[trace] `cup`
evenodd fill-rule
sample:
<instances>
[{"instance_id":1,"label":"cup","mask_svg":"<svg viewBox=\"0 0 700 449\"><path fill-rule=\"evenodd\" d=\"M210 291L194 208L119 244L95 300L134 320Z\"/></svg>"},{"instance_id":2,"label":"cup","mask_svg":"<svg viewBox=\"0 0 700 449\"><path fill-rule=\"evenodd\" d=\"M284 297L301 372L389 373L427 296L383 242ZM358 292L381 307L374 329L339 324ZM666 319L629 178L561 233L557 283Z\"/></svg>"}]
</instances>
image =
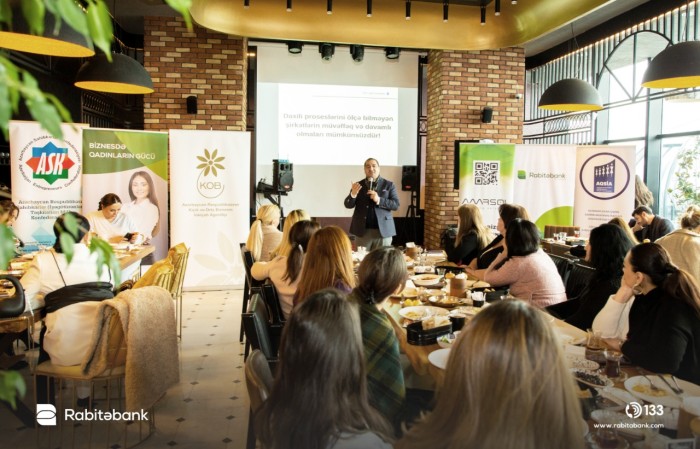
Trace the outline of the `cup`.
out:
<instances>
[{"instance_id":1,"label":"cup","mask_svg":"<svg viewBox=\"0 0 700 449\"><path fill-rule=\"evenodd\" d=\"M585 352L585 357L590 360L598 363L602 363L606 362L605 356L603 352L604 347L602 340L602 332L589 329L587 332L588 334Z\"/></svg>"},{"instance_id":2,"label":"cup","mask_svg":"<svg viewBox=\"0 0 700 449\"><path fill-rule=\"evenodd\" d=\"M415 260L418 254L419 254L418 249L419 248L414 247L410 247L405 250L405 254L409 257Z\"/></svg>"},{"instance_id":3,"label":"cup","mask_svg":"<svg viewBox=\"0 0 700 449\"><path fill-rule=\"evenodd\" d=\"M456 313L452 315L451 314L450 319L452 323L452 327L453 331L456 331L461 330L466 322L466 315Z\"/></svg>"},{"instance_id":4,"label":"cup","mask_svg":"<svg viewBox=\"0 0 700 449\"><path fill-rule=\"evenodd\" d=\"M480 308L484 305L485 301L485 297L483 292L472 292L471 297L473 307Z\"/></svg>"},{"instance_id":5,"label":"cup","mask_svg":"<svg viewBox=\"0 0 700 449\"><path fill-rule=\"evenodd\" d=\"M574 235L576 239L580 238L580 229L575 229L574 231Z\"/></svg>"},{"instance_id":6,"label":"cup","mask_svg":"<svg viewBox=\"0 0 700 449\"><path fill-rule=\"evenodd\" d=\"M607 377L612 378L616 378L621 376L620 361L622 357L622 353L618 351L612 350L605 350L604 353L606 362L605 369L605 373Z\"/></svg>"},{"instance_id":7,"label":"cup","mask_svg":"<svg viewBox=\"0 0 700 449\"><path fill-rule=\"evenodd\" d=\"M440 276L440 280L442 280L444 278L446 271L446 269L444 268L436 268L436 273Z\"/></svg>"},{"instance_id":8,"label":"cup","mask_svg":"<svg viewBox=\"0 0 700 449\"><path fill-rule=\"evenodd\" d=\"M461 279L454 277L450 282L449 295L461 298L466 298L467 284L467 279Z\"/></svg>"}]
</instances>

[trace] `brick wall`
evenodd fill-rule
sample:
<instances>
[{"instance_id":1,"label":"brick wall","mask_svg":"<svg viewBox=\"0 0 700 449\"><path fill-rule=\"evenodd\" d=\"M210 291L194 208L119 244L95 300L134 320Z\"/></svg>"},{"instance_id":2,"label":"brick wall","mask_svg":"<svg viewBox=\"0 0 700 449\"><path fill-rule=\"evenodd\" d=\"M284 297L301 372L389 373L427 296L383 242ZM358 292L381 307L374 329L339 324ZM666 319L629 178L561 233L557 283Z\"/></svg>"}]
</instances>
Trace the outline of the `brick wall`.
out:
<instances>
[{"instance_id":1,"label":"brick wall","mask_svg":"<svg viewBox=\"0 0 700 449\"><path fill-rule=\"evenodd\" d=\"M245 39L233 37L196 26L192 32L188 32L181 18L146 17L144 25L144 65L152 77L155 92L145 96L144 103L145 129L163 131L171 128L184 129L223 130L246 131L247 43ZM197 96L198 114L187 114L186 98L192 95Z\"/></svg>"},{"instance_id":2,"label":"brick wall","mask_svg":"<svg viewBox=\"0 0 700 449\"><path fill-rule=\"evenodd\" d=\"M428 116L425 194L425 230L424 237L426 248L439 248L441 233L448 224L457 222L456 209L459 205L458 190L453 189L454 140L467 140L491 139L497 143L522 143L522 132L524 112L524 100L515 98L516 94L524 94L525 62L524 50L520 47L472 52L430 50L428 58ZM481 109L486 106L493 107L492 123L486 124L481 122Z\"/></svg>"}]
</instances>

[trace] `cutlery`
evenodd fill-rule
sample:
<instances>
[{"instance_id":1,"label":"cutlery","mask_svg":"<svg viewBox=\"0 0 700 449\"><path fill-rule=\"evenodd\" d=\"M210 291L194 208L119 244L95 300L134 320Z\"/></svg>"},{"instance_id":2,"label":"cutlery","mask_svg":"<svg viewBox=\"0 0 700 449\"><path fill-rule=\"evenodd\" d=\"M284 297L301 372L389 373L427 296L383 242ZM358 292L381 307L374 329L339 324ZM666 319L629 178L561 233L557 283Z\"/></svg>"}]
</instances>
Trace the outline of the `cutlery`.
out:
<instances>
[{"instance_id":1,"label":"cutlery","mask_svg":"<svg viewBox=\"0 0 700 449\"><path fill-rule=\"evenodd\" d=\"M684 390L679 386L675 377L676 376L671 375L671 377L676 387L676 392L680 394L684 393Z\"/></svg>"},{"instance_id":2,"label":"cutlery","mask_svg":"<svg viewBox=\"0 0 700 449\"><path fill-rule=\"evenodd\" d=\"M667 381L665 377L661 374L657 374L657 375L677 396L679 393L679 391Z\"/></svg>"},{"instance_id":3,"label":"cutlery","mask_svg":"<svg viewBox=\"0 0 700 449\"><path fill-rule=\"evenodd\" d=\"M655 386L651 380L647 375L643 374L641 375L649 382L651 390L654 391L658 391L661 389L656 386Z\"/></svg>"}]
</instances>

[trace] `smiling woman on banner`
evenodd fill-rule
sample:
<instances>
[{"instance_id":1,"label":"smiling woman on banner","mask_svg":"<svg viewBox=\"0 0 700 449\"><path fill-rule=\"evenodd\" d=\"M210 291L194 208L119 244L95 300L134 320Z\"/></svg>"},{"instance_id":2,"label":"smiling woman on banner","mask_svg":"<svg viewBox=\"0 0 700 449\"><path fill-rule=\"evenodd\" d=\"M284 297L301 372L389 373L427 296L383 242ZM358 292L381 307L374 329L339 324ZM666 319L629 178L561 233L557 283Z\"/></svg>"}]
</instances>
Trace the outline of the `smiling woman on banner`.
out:
<instances>
[{"instance_id":1,"label":"smiling woman on banner","mask_svg":"<svg viewBox=\"0 0 700 449\"><path fill-rule=\"evenodd\" d=\"M122 212L131 218L136 226L136 230L148 241L159 232L159 207L153 181L151 175L145 171L137 171L131 176L128 187L129 195L132 201L123 205Z\"/></svg>"}]
</instances>

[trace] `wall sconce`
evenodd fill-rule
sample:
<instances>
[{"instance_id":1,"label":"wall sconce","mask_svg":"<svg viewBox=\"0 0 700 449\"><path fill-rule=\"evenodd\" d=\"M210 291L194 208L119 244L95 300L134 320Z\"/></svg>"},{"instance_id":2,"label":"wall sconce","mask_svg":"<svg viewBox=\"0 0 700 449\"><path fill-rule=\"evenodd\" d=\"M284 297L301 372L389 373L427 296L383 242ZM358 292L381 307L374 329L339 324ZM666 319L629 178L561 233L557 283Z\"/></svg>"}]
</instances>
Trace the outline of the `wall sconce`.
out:
<instances>
[{"instance_id":1,"label":"wall sconce","mask_svg":"<svg viewBox=\"0 0 700 449\"><path fill-rule=\"evenodd\" d=\"M352 59L356 62L362 62L364 54L364 47L360 45L351 45L350 48L350 52Z\"/></svg>"},{"instance_id":2,"label":"wall sconce","mask_svg":"<svg viewBox=\"0 0 700 449\"><path fill-rule=\"evenodd\" d=\"M299 54L302 52L303 44L297 41L287 42L288 50L288 52L292 54Z\"/></svg>"},{"instance_id":3,"label":"wall sconce","mask_svg":"<svg viewBox=\"0 0 700 449\"><path fill-rule=\"evenodd\" d=\"M197 114L198 110L197 103L197 97L195 96L188 96L186 99L186 109L188 114Z\"/></svg>"},{"instance_id":4,"label":"wall sconce","mask_svg":"<svg viewBox=\"0 0 700 449\"><path fill-rule=\"evenodd\" d=\"M322 59L327 61L331 60L334 54L334 44L330 43L323 43L319 44L319 52L321 55Z\"/></svg>"},{"instance_id":5,"label":"wall sconce","mask_svg":"<svg viewBox=\"0 0 700 449\"><path fill-rule=\"evenodd\" d=\"M386 47L385 50L385 54L387 59L398 59L400 55L400 49L397 47Z\"/></svg>"},{"instance_id":6,"label":"wall sconce","mask_svg":"<svg viewBox=\"0 0 700 449\"><path fill-rule=\"evenodd\" d=\"M482 109L481 114L481 122L484 123L491 123L493 114L493 108L487 106Z\"/></svg>"}]
</instances>

